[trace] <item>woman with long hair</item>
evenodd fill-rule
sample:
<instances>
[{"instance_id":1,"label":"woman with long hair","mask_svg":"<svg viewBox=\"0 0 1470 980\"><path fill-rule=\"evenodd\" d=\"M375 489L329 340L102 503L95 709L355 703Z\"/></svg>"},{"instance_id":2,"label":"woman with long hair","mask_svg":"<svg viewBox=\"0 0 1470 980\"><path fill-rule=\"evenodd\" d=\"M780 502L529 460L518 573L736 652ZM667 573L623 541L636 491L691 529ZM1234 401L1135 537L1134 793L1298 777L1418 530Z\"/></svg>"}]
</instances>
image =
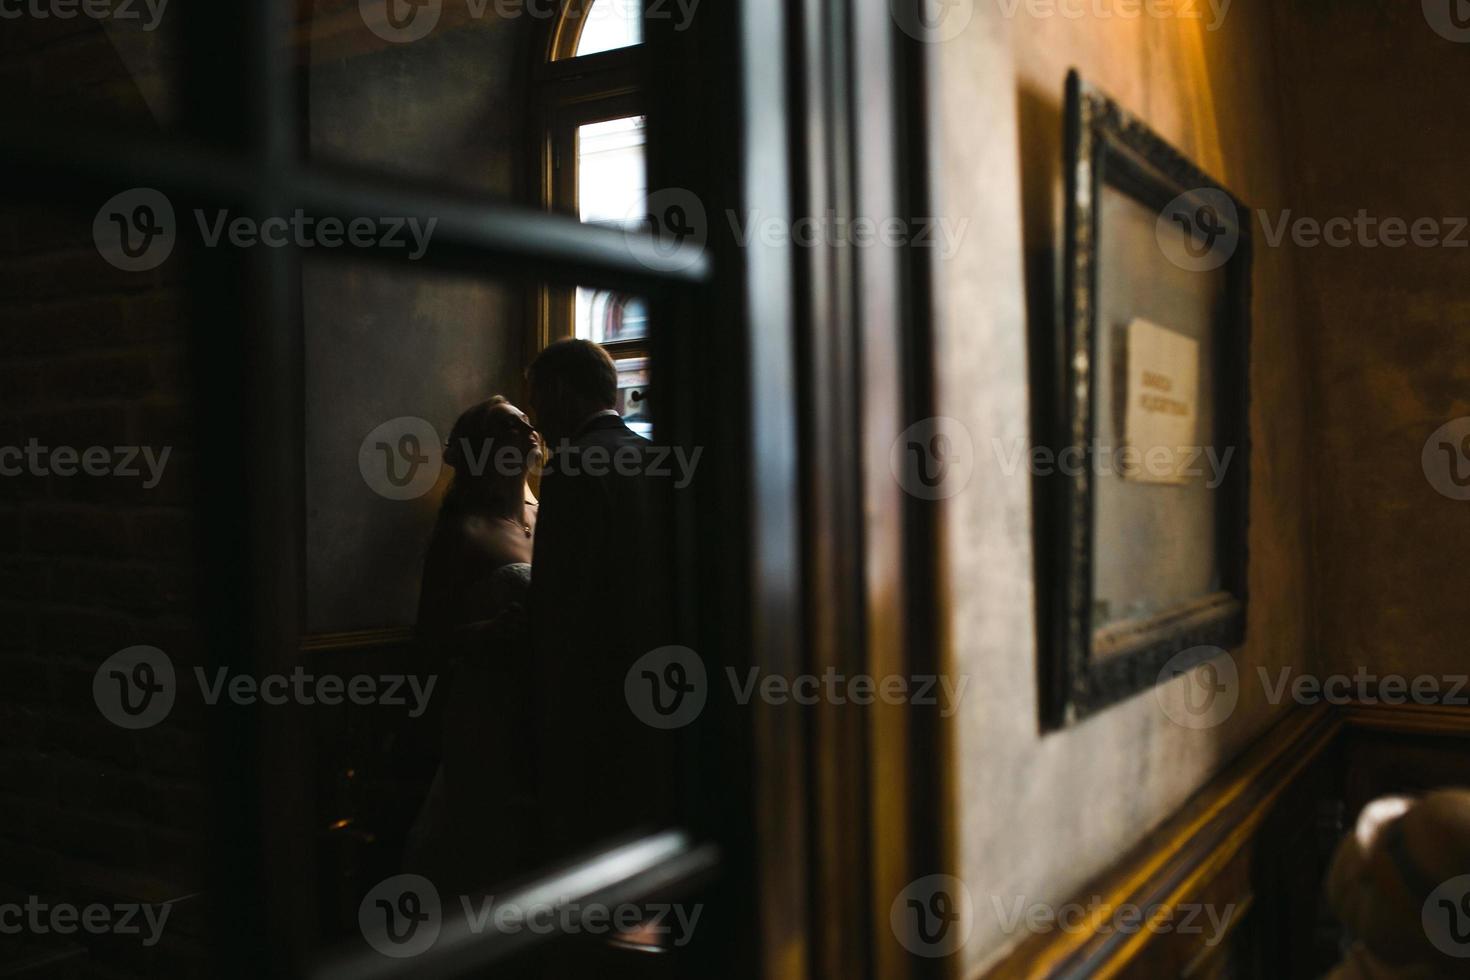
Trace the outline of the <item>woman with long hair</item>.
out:
<instances>
[{"instance_id":1,"label":"woman with long hair","mask_svg":"<svg viewBox=\"0 0 1470 980\"><path fill-rule=\"evenodd\" d=\"M449 664L440 767L409 837L405 869L427 876L446 894L484 887L524 869L530 859L527 841L534 821L534 789L527 754L515 751L529 725L526 602L538 506L527 480L543 460L541 439L524 414L501 395L467 409L454 425L443 457L454 473L426 553L417 626L421 641L434 645Z\"/></svg>"},{"instance_id":2,"label":"woman with long hair","mask_svg":"<svg viewBox=\"0 0 1470 980\"><path fill-rule=\"evenodd\" d=\"M419 634L427 637L462 631L465 626L491 619L501 611L495 588L503 579L528 578L536 520L537 502L528 485L528 477L541 462L541 439L523 412L499 395L466 410L456 421L444 451L444 461L455 473L443 502L425 560L418 619Z\"/></svg>"}]
</instances>

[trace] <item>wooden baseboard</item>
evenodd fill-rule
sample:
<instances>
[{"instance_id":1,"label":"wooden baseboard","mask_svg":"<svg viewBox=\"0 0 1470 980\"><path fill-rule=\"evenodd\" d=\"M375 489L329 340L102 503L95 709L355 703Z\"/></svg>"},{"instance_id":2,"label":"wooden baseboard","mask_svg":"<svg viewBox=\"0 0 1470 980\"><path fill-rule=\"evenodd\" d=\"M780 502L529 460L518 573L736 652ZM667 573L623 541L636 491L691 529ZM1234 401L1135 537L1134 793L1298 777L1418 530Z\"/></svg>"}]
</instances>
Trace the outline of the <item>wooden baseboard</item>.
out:
<instances>
[{"instance_id":1,"label":"wooden baseboard","mask_svg":"<svg viewBox=\"0 0 1470 980\"><path fill-rule=\"evenodd\" d=\"M338 651L410 644L416 639L413 627L386 628L344 632L307 634L302 640L299 650L307 652Z\"/></svg>"}]
</instances>

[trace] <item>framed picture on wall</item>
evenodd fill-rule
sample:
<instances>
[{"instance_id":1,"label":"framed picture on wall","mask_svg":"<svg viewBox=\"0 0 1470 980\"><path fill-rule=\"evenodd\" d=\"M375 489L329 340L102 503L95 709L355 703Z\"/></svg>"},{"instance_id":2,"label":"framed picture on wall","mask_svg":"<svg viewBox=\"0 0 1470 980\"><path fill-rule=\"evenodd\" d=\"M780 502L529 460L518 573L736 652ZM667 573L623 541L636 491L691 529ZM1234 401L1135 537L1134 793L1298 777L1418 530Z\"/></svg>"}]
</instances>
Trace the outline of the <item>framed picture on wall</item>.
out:
<instances>
[{"instance_id":1,"label":"framed picture on wall","mask_svg":"<svg viewBox=\"0 0 1470 980\"><path fill-rule=\"evenodd\" d=\"M1037 415L1056 464L1039 477L1039 560L1048 658L1042 672L1047 726L1065 725L1172 677L1243 642L1246 622L1249 465L1249 354L1251 287L1251 237L1247 209L1234 195L1102 92L1071 73L1066 100L1066 205L1062 317L1052 350L1040 353L1049 374Z\"/></svg>"}]
</instances>

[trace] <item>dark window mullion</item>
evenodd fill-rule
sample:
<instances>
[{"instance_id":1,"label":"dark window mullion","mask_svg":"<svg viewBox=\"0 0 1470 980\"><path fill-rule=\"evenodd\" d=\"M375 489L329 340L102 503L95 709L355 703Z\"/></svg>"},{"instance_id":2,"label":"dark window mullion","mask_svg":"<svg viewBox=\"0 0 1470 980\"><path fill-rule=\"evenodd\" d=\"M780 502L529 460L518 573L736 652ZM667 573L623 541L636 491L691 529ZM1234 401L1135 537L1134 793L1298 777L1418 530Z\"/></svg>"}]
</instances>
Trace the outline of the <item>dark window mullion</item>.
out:
<instances>
[{"instance_id":1,"label":"dark window mullion","mask_svg":"<svg viewBox=\"0 0 1470 980\"><path fill-rule=\"evenodd\" d=\"M282 173L272 195L289 209L301 207L312 221L329 216L345 221L358 216L417 219L423 228L434 219L434 231L421 263L495 271L535 267L538 272L558 280L638 292L642 284L707 282L711 274L709 259L698 246L661 243L646 231L606 228L581 223L574 218L506 204L492 203L367 177L342 177L321 169L298 169ZM13 179L7 184L33 198L38 185L83 200L87 192L77 182L94 187L99 200L128 186L150 186L178 199L210 207L251 206L262 188L259 167L236 155L171 146L128 144L105 147L66 139L40 141L8 137L0 140L4 155L0 170ZM407 258L409 249L389 246L351 251L400 260ZM186 226L192 219L186 208L179 208L178 221ZM497 269L488 260L503 260L505 265Z\"/></svg>"},{"instance_id":2,"label":"dark window mullion","mask_svg":"<svg viewBox=\"0 0 1470 980\"><path fill-rule=\"evenodd\" d=\"M622 358L638 356L649 357L649 342L647 338L640 337L635 339L625 340L612 340L601 342L601 346L616 360Z\"/></svg>"},{"instance_id":3,"label":"dark window mullion","mask_svg":"<svg viewBox=\"0 0 1470 980\"><path fill-rule=\"evenodd\" d=\"M576 929L581 913L594 905L610 907L684 895L704 884L718 869L720 857L715 845L697 844L682 830L670 829L608 848L558 868L521 887L504 890L494 895L496 907L527 911L549 908L571 910L566 916L554 915L540 933L527 927L508 931L472 927L458 896L441 895L441 931L431 948L412 958L393 959L361 946L325 958L311 973L311 980L400 980L465 976L500 962L534 944L555 940L566 924Z\"/></svg>"},{"instance_id":4,"label":"dark window mullion","mask_svg":"<svg viewBox=\"0 0 1470 980\"><path fill-rule=\"evenodd\" d=\"M301 592L301 374L297 255L288 249L243 251L192 249L189 281L196 321L210 324L191 341L201 451L199 469L201 597L208 664L255 677L281 669L299 643ZM212 786L210 889L219 899L213 909L213 967L217 975L259 976L283 973L312 940L304 919L313 909L310 837L272 832L277 826L309 826L311 762L293 747L302 740L299 713L268 716L257 707L229 706L210 715L209 770L221 774ZM282 179L294 162L296 126L293 73L283 50L292 11L287 0L259 0L246 4L188 4L183 11L186 134L238 173L250 175L228 202L248 214L270 214L286 204ZM95 145L77 148L62 163L80 162L115 180L123 174L122 159ZM170 146L151 145L141 151L148 164L188 168ZM67 191L79 197L89 190L84 179ZM155 187L164 182L137 178L127 183Z\"/></svg>"}]
</instances>

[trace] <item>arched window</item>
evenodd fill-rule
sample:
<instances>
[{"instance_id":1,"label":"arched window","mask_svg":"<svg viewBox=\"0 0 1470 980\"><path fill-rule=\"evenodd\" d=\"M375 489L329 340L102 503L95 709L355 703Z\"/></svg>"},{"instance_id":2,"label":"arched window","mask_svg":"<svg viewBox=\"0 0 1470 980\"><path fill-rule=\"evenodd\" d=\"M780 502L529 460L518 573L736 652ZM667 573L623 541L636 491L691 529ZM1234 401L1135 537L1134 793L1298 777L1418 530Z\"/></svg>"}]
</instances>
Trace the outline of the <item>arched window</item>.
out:
<instances>
[{"instance_id":1,"label":"arched window","mask_svg":"<svg viewBox=\"0 0 1470 980\"><path fill-rule=\"evenodd\" d=\"M551 60L561 60L598 54L638 45L644 41L640 5L632 0L567 0L553 30Z\"/></svg>"},{"instance_id":2,"label":"arched window","mask_svg":"<svg viewBox=\"0 0 1470 980\"><path fill-rule=\"evenodd\" d=\"M575 56L584 56L636 45L642 43L642 24L637 6L625 0L595 0L585 19L575 51Z\"/></svg>"},{"instance_id":3,"label":"arched window","mask_svg":"<svg viewBox=\"0 0 1470 980\"><path fill-rule=\"evenodd\" d=\"M641 87L645 57L640 5L632 0L567 0L553 29L540 78L544 158L541 173L543 206L577 216L585 222L617 227L642 220L647 188L645 99ZM647 414L648 342L646 305L640 297L581 286L573 290L543 289L538 320L538 347L565 336L578 336L601 343L615 359L620 375L620 410L634 429L648 435Z\"/></svg>"}]
</instances>

